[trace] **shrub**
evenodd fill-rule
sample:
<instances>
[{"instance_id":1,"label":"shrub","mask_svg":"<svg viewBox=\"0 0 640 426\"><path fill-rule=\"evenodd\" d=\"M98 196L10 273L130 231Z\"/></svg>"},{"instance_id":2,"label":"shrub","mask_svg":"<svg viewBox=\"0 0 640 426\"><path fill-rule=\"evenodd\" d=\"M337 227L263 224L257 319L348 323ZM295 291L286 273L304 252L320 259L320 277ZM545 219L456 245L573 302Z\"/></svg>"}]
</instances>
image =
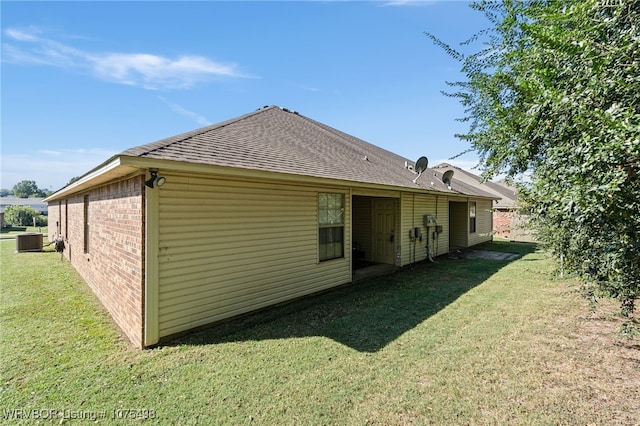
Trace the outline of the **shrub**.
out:
<instances>
[{"instance_id":1,"label":"shrub","mask_svg":"<svg viewBox=\"0 0 640 426\"><path fill-rule=\"evenodd\" d=\"M11 224L15 226L33 226L33 218L41 215L31 207L27 206L7 206L5 213L5 222ZM38 226L43 226L41 225L35 225ZM38 219L36 219L37 224Z\"/></svg>"}]
</instances>

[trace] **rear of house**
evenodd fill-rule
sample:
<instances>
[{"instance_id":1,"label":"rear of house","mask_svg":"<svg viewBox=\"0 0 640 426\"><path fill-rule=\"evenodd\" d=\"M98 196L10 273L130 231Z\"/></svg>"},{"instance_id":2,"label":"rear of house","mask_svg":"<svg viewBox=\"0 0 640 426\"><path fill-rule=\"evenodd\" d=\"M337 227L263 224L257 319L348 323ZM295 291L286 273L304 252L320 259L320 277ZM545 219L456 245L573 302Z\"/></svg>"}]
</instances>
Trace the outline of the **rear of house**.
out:
<instances>
[{"instance_id":1,"label":"rear of house","mask_svg":"<svg viewBox=\"0 0 640 426\"><path fill-rule=\"evenodd\" d=\"M464 247L491 239L490 195L470 197L450 189L429 172L418 178L405 159L286 109L269 107L229 121L123 152L47 199L49 203L50 239L61 238L65 240L65 257L71 261L130 340L139 347L152 346L178 333L353 281L354 269L375 264L402 266L450 252L452 244ZM451 206L461 207L452 222ZM460 233L460 240L450 238Z\"/></svg>"},{"instance_id":2,"label":"rear of house","mask_svg":"<svg viewBox=\"0 0 640 426\"><path fill-rule=\"evenodd\" d=\"M458 200L454 199L449 202L450 246L450 251L458 250L479 244L491 240L486 236L492 234L493 214L491 202L493 200L471 199Z\"/></svg>"},{"instance_id":3,"label":"rear of house","mask_svg":"<svg viewBox=\"0 0 640 426\"><path fill-rule=\"evenodd\" d=\"M535 242L535 237L529 226L529 217L521 212L519 205L517 188L504 181L492 182L470 172L442 162L434 167L435 172L441 177L448 172L454 176L455 180L453 187L467 194L486 193L491 194L493 198L491 206L493 212L492 231L494 236L522 242ZM454 237L455 244L463 247L467 239L476 240L471 236L458 235ZM454 215L461 222L464 208L461 204L453 206ZM487 209L486 203L475 208ZM472 229L473 225L471 221L468 230ZM473 208L473 205L467 205L467 209Z\"/></svg>"}]
</instances>

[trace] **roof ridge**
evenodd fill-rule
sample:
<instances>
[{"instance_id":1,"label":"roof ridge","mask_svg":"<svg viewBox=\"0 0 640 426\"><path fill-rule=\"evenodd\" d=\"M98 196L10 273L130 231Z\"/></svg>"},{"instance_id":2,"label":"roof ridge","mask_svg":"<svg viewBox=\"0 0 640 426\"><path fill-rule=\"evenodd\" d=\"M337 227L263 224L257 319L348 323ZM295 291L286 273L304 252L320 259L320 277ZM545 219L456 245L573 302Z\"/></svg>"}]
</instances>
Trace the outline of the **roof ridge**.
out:
<instances>
[{"instance_id":1,"label":"roof ridge","mask_svg":"<svg viewBox=\"0 0 640 426\"><path fill-rule=\"evenodd\" d=\"M117 166L124 172L146 164L142 159L165 161L167 168L175 166L182 171L177 162L219 167L225 167L275 173L366 184L370 184L439 192L455 193L436 177L429 178L429 174L435 175L432 167L424 178L417 182L415 169L408 167L408 158L334 127L286 108L272 105L259 108L250 113L154 142L130 148L114 156L82 178L82 184L87 183L98 170L104 177L122 157L129 157L128 163ZM475 191L469 191L469 195L476 195Z\"/></svg>"},{"instance_id":2,"label":"roof ridge","mask_svg":"<svg viewBox=\"0 0 640 426\"><path fill-rule=\"evenodd\" d=\"M293 112L323 131L335 137L338 137L351 146L356 142L359 144L363 144L372 150L375 150L375 154L380 154L381 151L392 155L405 161L412 161L407 158L397 153L384 148L367 141L356 136L350 134L324 123L318 121L293 111L287 111L289 112ZM370 153L365 153L365 155L372 155L371 151Z\"/></svg>"}]
</instances>

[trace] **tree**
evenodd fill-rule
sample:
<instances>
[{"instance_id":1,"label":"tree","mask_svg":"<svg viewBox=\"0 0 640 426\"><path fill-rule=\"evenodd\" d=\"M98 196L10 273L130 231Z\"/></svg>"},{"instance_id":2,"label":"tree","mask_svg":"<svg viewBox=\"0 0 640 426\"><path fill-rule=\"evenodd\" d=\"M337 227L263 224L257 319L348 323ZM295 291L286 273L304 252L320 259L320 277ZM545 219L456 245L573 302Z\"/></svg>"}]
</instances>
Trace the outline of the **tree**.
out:
<instances>
[{"instance_id":1,"label":"tree","mask_svg":"<svg viewBox=\"0 0 640 426\"><path fill-rule=\"evenodd\" d=\"M15 185L13 188L13 194L17 197L21 198L36 197L42 197L46 196L46 191L39 189L35 181L29 180L23 180Z\"/></svg>"},{"instance_id":2,"label":"tree","mask_svg":"<svg viewBox=\"0 0 640 426\"><path fill-rule=\"evenodd\" d=\"M640 2L631 0L572 0L526 1L475 1L471 6L489 18L492 28L478 35L486 44L479 52L465 56L431 34L426 34L460 62L467 81L448 83L457 90L447 95L459 98L465 109L464 122L469 123L469 131L459 136L479 152L486 177L505 172L512 177L524 172L530 173L530 183L521 192L541 241L562 260L564 269L580 276L592 295L597 289L621 300L623 315L631 313L640 294L640 27Z\"/></svg>"},{"instance_id":3,"label":"tree","mask_svg":"<svg viewBox=\"0 0 640 426\"><path fill-rule=\"evenodd\" d=\"M36 217L36 226L41 222L38 218L40 214L32 208L28 206L19 206L11 205L6 207L5 212L5 221L15 226L29 226L33 225L33 218Z\"/></svg>"},{"instance_id":4,"label":"tree","mask_svg":"<svg viewBox=\"0 0 640 426\"><path fill-rule=\"evenodd\" d=\"M10 190L6 189L2 188L4 189L0 189L0 195L1 197L8 196L12 195L14 193Z\"/></svg>"}]
</instances>

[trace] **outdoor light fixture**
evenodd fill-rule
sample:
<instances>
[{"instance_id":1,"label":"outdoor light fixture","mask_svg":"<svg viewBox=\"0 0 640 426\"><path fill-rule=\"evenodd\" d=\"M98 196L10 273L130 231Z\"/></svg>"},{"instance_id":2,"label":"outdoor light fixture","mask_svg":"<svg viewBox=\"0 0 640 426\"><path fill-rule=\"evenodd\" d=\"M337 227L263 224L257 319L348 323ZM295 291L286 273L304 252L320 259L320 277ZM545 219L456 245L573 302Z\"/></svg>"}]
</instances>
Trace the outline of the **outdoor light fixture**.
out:
<instances>
[{"instance_id":1,"label":"outdoor light fixture","mask_svg":"<svg viewBox=\"0 0 640 426\"><path fill-rule=\"evenodd\" d=\"M161 176L158 176L158 171L156 170L151 170L150 173L151 177L147 180L145 181L145 185L150 188L154 189L154 183L159 187L160 187L166 182L166 178Z\"/></svg>"}]
</instances>

